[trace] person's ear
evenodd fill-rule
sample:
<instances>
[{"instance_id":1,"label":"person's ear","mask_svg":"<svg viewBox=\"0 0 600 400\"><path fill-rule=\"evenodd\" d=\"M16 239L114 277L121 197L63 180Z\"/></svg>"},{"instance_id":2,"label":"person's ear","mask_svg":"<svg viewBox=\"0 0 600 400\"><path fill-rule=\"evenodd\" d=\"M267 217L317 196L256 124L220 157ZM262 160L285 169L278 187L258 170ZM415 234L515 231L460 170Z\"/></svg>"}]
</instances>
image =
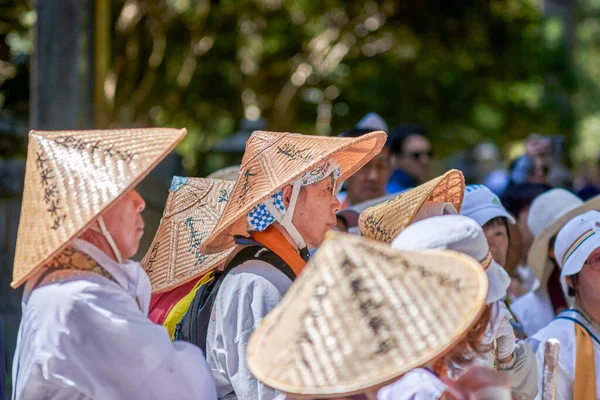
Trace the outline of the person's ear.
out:
<instances>
[{"instance_id":1,"label":"person's ear","mask_svg":"<svg viewBox=\"0 0 600 400\"><path fill-rule=\"evenodd\" d=\"M568 276L564 279L566 279L566 282L570 288L574 290L576 289L574 279L573 281L573 276Z\"/></svg>"},{"instance_id":2,"label":"person's ear","mask_svg":"<svg viewBox=\"0 0 600 400\"><path fill-rule=\"evenodd\" d=\"M287 210L288 208L291 200L292 190L292 185L286 185L282 190L282 197L284 204L284 206Z\"/></svg>"}]
</instances>

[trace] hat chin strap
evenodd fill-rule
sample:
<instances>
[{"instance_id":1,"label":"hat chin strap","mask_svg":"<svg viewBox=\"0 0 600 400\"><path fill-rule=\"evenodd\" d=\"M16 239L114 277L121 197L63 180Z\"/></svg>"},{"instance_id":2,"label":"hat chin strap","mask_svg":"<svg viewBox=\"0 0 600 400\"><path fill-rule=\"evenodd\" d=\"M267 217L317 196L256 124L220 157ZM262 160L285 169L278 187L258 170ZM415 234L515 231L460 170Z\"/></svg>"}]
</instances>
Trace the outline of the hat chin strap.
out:
<instances>
[{"instance_id":1,"label":"hat chin strap","mask_svg":"<svg viewBox=\"0 0 600 400\"><path fill-rule=\"evenodd\" d=\"M97 220L99 228L93 225L90 229L99 233L106 239L113 252L116 259L119 264L123 264L123 260L120 252L117 246L107 228L101 215Z\"/></svg>"},{"instance_id":2,"label":"hat chin strap","mask_svg":"<svg viewBox=\"0 0 600 400\"><path fill-rule=\"evenodd\" d=\"M298 247L298 248L303 259L308 260L309 255L306 243L297 229L293 224L292 219L302 183L300 179L297 179L292 186L292 193L289 205L282 218L281 212L269 201L264 203L267 209L286 230Z\"/></svg>"}]
</instances>

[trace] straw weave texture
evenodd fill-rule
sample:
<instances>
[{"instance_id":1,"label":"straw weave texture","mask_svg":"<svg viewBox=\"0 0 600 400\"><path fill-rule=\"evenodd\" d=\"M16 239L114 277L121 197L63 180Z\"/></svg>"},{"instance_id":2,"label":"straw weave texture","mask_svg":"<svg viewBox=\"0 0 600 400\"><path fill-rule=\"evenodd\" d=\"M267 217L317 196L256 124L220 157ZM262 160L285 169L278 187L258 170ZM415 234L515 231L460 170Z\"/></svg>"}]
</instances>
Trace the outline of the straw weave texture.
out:
<instances>
[{"instance_id":1,"label":"straw weave texture","mask_svg":"<svg viewBox=\"0 0 600 400\"><path fill-rule=\"evenodd\" d=\"M359 216L359 229L362 235L368 238L390 244L396 236L413 221L416 215L426 201L443 203L447 202L452 204L458 213L460 211L464 195L465 187L464 175L458 170L450 170L443 175L405 192L387 201L366 209Z\"/></svg>"},{"instance_id":2,"label":"straw weave texture","mask_svg":"<svg viewBox=\"0 0 600 400\"><path fill-rule=\"evenodd\" d=\"M203 178L187 178L175 177L174 183L179 179L180 185L173 185L168 197L161 222L154 239L141 263L151 280L153 293L170 290L202 275L223 263L233 248L210 255L205 255L200 252L200 246L203 241L213 229L229 198L234 182Z\"/></svg>"},{"instance_id":3,"label":"straw weave texture","mask_svg":"<svg viewBox=\"0 0 600 400\"><path fill-rule=\"evenodd\" d=\"M14 265L12 286L17 287L29 278L38 268L62 249L69 241L83 232L99 215L122 195L135 186L170 152L185 135L185 130L157 128L153 129L122 129L118 130L30 132L23 198Z\"/></svg>"},{"instance_id":4,"label":"straw weave texture","mask_svg":"<svg viewBox=\"0 0 600 400\"><path fill-rule=\"evenodd\" d=\"M279 304L263 321L251 338L247 352L249 368L256 377L267 385L282 392L309 396L348 395L384 385L410 370L435 360L463 338L482 311L488 289L487 277L480 264L472 258L452 251L407 252L395 250L384 244L358 237L339 233L330 235Z\"/></svg>"},{"instance_id":5,"label":"straw weave texture","mask_svg":"<svg viewBox=\"0 0 600 400\"><path fill-rule=\"evenodd\" d=\"M201 249L204 255L222 251L233 245L234 235L245 235L247 231L247 215L253 207L300 177L305 173L312 170L330 157L334 158L339 162L341 170L340 181L345 180L380 152L385 143L387 136L384 132L373 132L357 138L327 137L263 131L255 131L248 140L242 161L239 176L233 189L231 197L214 231L203 243Z\"/></svg>"}]
</instances>

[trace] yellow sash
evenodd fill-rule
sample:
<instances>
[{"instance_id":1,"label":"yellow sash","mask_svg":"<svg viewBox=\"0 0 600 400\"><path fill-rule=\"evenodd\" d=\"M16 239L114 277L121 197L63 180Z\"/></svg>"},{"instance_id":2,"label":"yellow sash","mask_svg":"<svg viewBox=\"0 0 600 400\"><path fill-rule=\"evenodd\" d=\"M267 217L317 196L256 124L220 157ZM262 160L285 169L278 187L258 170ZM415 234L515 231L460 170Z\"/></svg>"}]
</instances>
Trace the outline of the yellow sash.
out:
<instances>
[{"instance_id":1,"label":"yellow sash","mask_svg":"<svg viewBox=\"0 0 600 400\"><path fill-rule=\"evenodd\" d=\"M576 358L574 384L574 399L581 400L596 400L596 381L594 355L592 339L587 331L579 324L575 323L576 345Z\"/></svg>"},{"instance_id":2,"label":"yellow sash","mask_svg":"<svg viewBox=\"0 0 600 400\"><path fill-rule=\"evenodd\" d=\"M172 307L164 321L163 324L168 330L171 340L173 340L177 324L179 323L190 306L198 288L210 282L214 277L214 272L209 272L200 279L189 293Z\"/></svg>"}]
</instances>

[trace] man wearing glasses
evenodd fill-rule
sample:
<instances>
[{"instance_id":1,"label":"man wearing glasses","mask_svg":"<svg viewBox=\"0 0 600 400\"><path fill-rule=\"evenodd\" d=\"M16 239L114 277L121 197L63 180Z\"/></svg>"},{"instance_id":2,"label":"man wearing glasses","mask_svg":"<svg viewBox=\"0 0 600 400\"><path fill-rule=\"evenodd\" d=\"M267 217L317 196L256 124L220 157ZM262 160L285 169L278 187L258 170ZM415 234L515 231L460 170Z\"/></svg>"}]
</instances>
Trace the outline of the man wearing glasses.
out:
<instances>
[{"instance_id":1,"label":"man wearing glasses","mask_svg":"<svg viewBox=\"0 0 600 400\"><path fill-rule=\"evenodd\" d=\"M394 171L387 185L387 193L396 193L421 184L428 180L431 161L433 155L431 143L426 134L424 128L419 126L406 124L407 125L401 125L392 130L390 135L392 155L394 159Z\"/></svg>"}]
</instances>

